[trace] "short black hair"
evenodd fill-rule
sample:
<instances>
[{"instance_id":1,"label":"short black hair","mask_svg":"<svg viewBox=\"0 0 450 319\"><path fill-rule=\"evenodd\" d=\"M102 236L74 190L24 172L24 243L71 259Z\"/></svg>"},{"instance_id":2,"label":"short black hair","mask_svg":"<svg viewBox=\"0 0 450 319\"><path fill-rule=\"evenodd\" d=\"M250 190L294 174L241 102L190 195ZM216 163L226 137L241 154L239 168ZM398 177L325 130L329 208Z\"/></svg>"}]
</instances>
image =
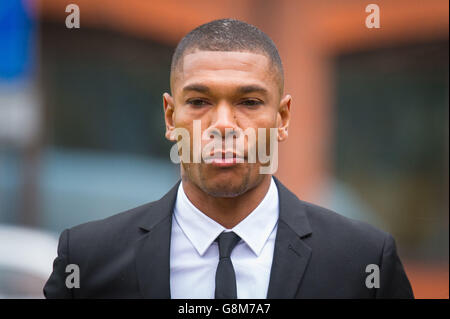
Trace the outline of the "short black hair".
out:
<instances>
[{"instance_id":1,"label":"short black hair","mask_svg":"<svg viewBox=\"0 0 450 319\"><path fill-rule=\"evenodd\" d=\"M171 73L174 74L183 55L197 50L208 51L229 51L252 52L266 55L270 60L277 70L279 83L281 92L283 91L284 83L284 73L282 63L277 49L274 43L268 35L255 26L235 19L228 18L215 20L199 26L188 33L178 44L172 58L171 69Z\"/></svg>"}]
</instances>

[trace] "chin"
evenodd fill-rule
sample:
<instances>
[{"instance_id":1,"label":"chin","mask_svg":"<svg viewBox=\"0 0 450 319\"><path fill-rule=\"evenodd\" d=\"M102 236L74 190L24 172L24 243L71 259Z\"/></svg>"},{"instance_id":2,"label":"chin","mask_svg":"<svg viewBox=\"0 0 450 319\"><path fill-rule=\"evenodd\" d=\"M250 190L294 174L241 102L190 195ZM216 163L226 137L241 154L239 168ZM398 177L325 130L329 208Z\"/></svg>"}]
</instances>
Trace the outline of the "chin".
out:
<instances>
[{"instance_id":1,"label":"chin","mask_svg":"<svg viewBox=\"0 0 450 319\"><path fill-rule=\"evenodd\" d=\"M228 187L207 187L202 190L211 196L222 198L231 198L236 197L243 194L247 190L237 187L229 187L229 184Z\"/></svg>"},{"instance_id":2,"label":"chin","mask_svg":"<svg viewBox=\"0 0 450 319\"><path fill-rule=\"evenodd\" d=\"M210 195L215 197L230 198L238 196L244 194L248 189L248 178L245 176L241 176L238 178L225 178L217 176L208 180L203 182L201 188L204 192Z\"/></svg>"},{"instance_id":3,"label":"chin","mask_svg":"<svg viewBox=\"0 0 450 319\"><path fill-rule=\"evenodd\" d=\"M204 165L197 165L187 165L183 166L185 173L189 180L205 193L211 196L221 198L231 198L239 196L248 191L253 185L257 184L258 177L255 178L254 168L252 171L253 166L244 165L240 165L236 167L227 169L217 169Z\"/></svg>"}]
</instances>

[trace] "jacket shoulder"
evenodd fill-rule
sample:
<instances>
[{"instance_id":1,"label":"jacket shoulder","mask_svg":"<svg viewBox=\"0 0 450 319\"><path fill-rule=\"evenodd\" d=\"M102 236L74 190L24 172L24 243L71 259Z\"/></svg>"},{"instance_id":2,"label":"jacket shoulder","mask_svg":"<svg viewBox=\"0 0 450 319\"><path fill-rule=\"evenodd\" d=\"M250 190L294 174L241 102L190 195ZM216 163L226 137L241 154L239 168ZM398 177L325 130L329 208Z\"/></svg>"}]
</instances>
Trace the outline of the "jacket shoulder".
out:
<instances>
[{"instance_id":1,"label":"jacket shoulder","mask_svg":"<svg viewBox=\"0 0 450 319\"><path fill-rule=\"evenodd\" d=\"M103 219L91 221L77 225L68 229L72 236L79 235L82 237L93 235L105 235L109 233L118 234L129 229L134 226L138 225L151 215L153 207L157 201L153 201L131 209L118 213Z\"/></svg>"},{"instance_id":2,"label":"jacket shoulder","mask_svg":"<svg viewBox=\"0 0 450 319\"><path fill-rule=\"evenodd\" d=\"M346 217L334 211L311 203L299 200L305 209L306 214L312 230L312 236L318 241L322 243L327 243L328 246L339 250L339 247L346 247L348 252L350 250L358 251L375 252L381 253L386 240L392 238L389 233L371 225L365 222Z\"/></svg>"},{"instance_id":3,"label":"jacket shoulder","mask_svg":"<svg viewBox=\"0 0 450 319\"><path fill-rule=\"evenodd\" d=\"M88 222L66 229L67 253L70 262L82 264L88 260L103 258L116 258L113 256L118 256L140 238L140 235L144 233L139 227L153 218L157 211L154 207L157 201L154 201L128 210L103 219Z\"/></svg>"}]
</instances>

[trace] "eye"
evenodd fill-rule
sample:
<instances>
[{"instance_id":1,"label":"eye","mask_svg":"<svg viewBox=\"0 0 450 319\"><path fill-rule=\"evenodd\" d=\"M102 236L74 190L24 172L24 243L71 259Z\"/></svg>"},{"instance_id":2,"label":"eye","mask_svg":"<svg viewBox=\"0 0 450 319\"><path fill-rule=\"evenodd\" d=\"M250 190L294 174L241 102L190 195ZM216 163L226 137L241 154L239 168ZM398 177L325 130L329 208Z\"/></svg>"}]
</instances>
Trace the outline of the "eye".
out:
<instances>
[{"instance_id":1,"label":"eye","mask_svg":"<svg viewBox=\"0 0 450 319\"><path fill-rule=\"evenodd\" d=\"M259 100L255 99L248 99L241 101L239 104L249 107L255 107L259 105L263 104L263 102Z\"/></svg>"},{"instance_id":2,"label":"eye","mask_svg":"<svg viewBox=\"0 0 450 319\"><path fill-rule=\"evenodd\" d=\"M196 107L200 107L202 106L209 105L209 104L206 100L200 99L192 99L190 100L189 100L185 103L192 105Z\"/></svg>"}]
</instances>

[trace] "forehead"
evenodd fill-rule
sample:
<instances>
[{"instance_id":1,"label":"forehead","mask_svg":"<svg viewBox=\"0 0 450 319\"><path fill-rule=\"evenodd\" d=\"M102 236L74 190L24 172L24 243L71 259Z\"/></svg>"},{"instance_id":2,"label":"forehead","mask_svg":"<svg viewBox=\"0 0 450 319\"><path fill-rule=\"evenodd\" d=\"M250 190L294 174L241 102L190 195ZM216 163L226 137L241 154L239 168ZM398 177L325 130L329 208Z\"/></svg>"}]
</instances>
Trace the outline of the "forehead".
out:
<instances>
[{"instance_id":1,"label":"forehead","mask_svg":"<svg viewBox=\"0 0 450 319\"><path fill-rule=\"evenodd\" d=\"M183 56L174 80L178 89L191 83L206 82L212 85L231 84L241 85L252 84L258 84L264 86L269 90L276 89L276 82L273 74L275 73L270 60L266 55L251 52L221 51L197 51Z\"/></svg>"}]
</instances>

